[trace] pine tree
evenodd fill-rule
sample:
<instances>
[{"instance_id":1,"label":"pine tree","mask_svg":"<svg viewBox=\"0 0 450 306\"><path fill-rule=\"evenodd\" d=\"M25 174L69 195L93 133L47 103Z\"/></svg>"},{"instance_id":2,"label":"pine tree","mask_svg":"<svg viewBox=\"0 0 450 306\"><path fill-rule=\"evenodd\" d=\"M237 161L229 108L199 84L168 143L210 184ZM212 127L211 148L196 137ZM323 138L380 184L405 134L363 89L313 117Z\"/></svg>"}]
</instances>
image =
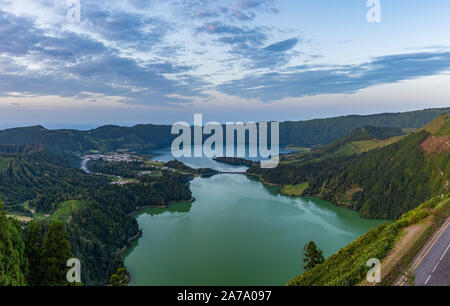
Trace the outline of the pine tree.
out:
<instances>
[{"instance_id":1,"label":"pine tree","mask_svg":"<svg viewBox=\"0 0 450 306\"><path fill-rule=\"evenodd\" d=\"M44 286L56 286L69 285L66 277L68 270L67 265L67 261L73 257L68 240L68 236L62 221L54 219L51 223L43 241L42 248L41 257L42 277L39 285Z\"/></svg>"},{"instance_id":2,"label":"pine tree","mask_svg":"<svg viewBox=\"0 0 450 306\"><path fill-rule=\"evenodd\" d=\"M323 263L325 260L322 250L318 249L316 245L313 241L310 241L309 243L305 245L303 253L303 262L305 263L304 268L307 271L312 269L318 265Z\"/></svg>"},{"instance_id":3,"label":"pine tree","mask_svg":"<svg viewBox=\"0 0 450 306\"><path fill-rule=\"evenodd\" d=\"M29 266L27 276L27 284L31 286L39 286L42 276L41 260L42 236L42 226L36 220L32 220L28 225L25 244L26 248L25 253L28 260Z\"/></svg>"},{"instance_id":4,"label":"pine tree","mask_svg":"<svg viewBox=\"0 0 450 306\"><path fill-rule=\"evenodd\" d=\"M21 233L17 223L8 219L6 213L3 209L3 203L0 199L0 286L22 286L26 284L23 270L26 269L26 259L24 253L24 245Z\"/></svg>"}]
</instances>

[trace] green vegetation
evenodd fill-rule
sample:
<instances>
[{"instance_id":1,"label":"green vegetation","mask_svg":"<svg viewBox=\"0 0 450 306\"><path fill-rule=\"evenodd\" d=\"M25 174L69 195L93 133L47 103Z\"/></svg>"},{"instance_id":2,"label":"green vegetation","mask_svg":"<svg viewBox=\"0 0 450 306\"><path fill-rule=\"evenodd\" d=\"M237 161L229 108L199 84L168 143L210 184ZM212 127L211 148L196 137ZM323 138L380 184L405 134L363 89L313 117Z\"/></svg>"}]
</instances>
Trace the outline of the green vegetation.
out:
<instances>
[{"instance_id":1,"label":"green vegetation","mask_svg":"<svg viewBox=\"0 0 450 306\"><path fill-rule=\"evenodd\" d=\"M415 224L430 216L430 223L425 230L408 250L396 263L389 272L382 280L381 285L392 285L404 272L408 270L412 262L416 256L429 240L432 236L442 225L450 215L450 203L449 199L450 197L448 194L443 197L444 201L437 197L432 200L427 202L420 208L416 211L414 211L408 216L406 221L410 224ZM415 277L411 275L407 276L409 284L413 286ZM436 203L441 203L437 205Z\"/></svg>"},{"instance_id":2,"label":"green vegetation","mask_svg":"<svg viewBox=\"0 0 450 306\"><path fill-rule=\"evenodd\" d=\"M0 131L0 144L29 144L39 143L53 151L68 152L87 152L92 151L111 152L120 149L128 149L136 151L143 151L157 148L170 146L173 137L170 133L170 126L139 125L134 127L105 126L89 131L65 130L48 130L41 126L21 128L17 128Z\"/></svg>"},{"instance_id":3,"label":"green vegetation","mask_svg":"<svg viewBox=\"0 0 450 306\"><path fill-rule=\"evenodd\" d=\"M309 153L284 157L278 167L274 169L262 169L257 165L253 165L247 172L259 176L264 182L282 185L297 185L309 181L309 187L305 190L304 195L316 195L333 203L359 211L362 216L367 218L396 219L429 198L447 192L450 173L449 155L445 148L445 140L442 145L433 143L428 147L424 147L427 140L434 135L423 129L404 137L397 137L395 141L391 139L385 140L393 143L383 147L360 154L339 154L348 144L373 134L367 132L370 128L365 128L356 131L343 139ZM430 124L437 135L446 131L450 116L443 115ZM372 133L389 131L390 130L377 129ZM394 130L384 135L391 136Z\"/></svg>"},{"instance_id":4,"label":"green vegetation","mask_svg":"<svg viewBox=\"0 0 450 306\"><path fill-rule=\"evenodd\" d=\"M450 134L450 121L447 120L438 131L436 134L438 136L446 136Z\"/></svg>"},{"instance_id":5,"label":"green vegetation","mask_svg":"<svg viewBox=\"0 0 450 306\"><path fill-rule=\"evenodd\" d=\"M121 186L112 184L106 176L87 174L76 168L72 168L73 163L71 156L54 153L39 145L30 146L0 146L0 158L8 158L8 167L0 172L0 195L5 201L9 210L28 216L36 216L47 222L47 219L63 221L67 231L71 248L75 256L82 261L82 276L84 284L105 284L123 262L118 251L129 245L129 239L140 234L136 220L130 214L141 207L152 206L164 206L173 201L189 201L192 196L188 185L191 175L183 175L162 169L161 176L140 176L135 182ZM29 209L35 210L33 214Z\"/></svg>"},{"instance_id":6,"label":"green vegetation","mask_svg":"<svg viewBox=\"0 0 450 306\"><path fill-rule=\"evenodd\" d=\"M9 219L6 217L6 213L3 209L3 204L0 199L0 286L18 286L26 284L25 278L28 262L25 256L25 244L24 244L19 223L13 219Z\"/></svg>"},{"instance_id":7,"label":"green vegetation","mask_svg":"<svg viewBox=\"0 0 450 306\"><path fill-rule=\"evenodd\" d=\"M27 275L27 284L31 286L39 286L41 281L41 269L42 271L41 262L42 257L41 252L43 240L42 233L42 228L38 221L32 220L28 225L25 242L26 247L25 251L29 266L29 271Z\"/></svg>"},{"instance_id":8,"label":"green vegetation","mask_svg":"<svg viewBox=\"0 0 450 306\"><path fill-rule=\"evenodd\" d=\"M84 203L83 201L75 200L70 200L61 203L57 206L55 211L53 212L52 217L53 218L65 221L68 221L74 212L79 210L83 208L85 204Z\"/></svg>"},{"instance_id":9,"label":"green vegetation","mask_svg":"<svg viewBox=\"0 0 450 306\"><path fill-rule=\"evenodd\" d=\"M127 271L125 267L121 267L123 268L119 268L116 273L115 273L111 276L110 281L111 286L126 286L129 284L130 280L130 278Z\"/></svg>"},{"instance_id":10,"label":"green vegetation","mask_svg":"<svg viewBox=\"0 0 450 306\"><path fill-rule=\"evenodd\" d=\"M427 199L447 191L446 183L449 179L450 171L449 155L445 152L434 152L430 154L426 154L421 146L422 142L430 136L427 132L422 131L410 135L393 144L377 150L369 152L349 166L330 177L317 177L310 181L310 191L314 194L319 194L325 199L343 205L348 205L352 208L359 211L363 217L371 218L396 219L406 212L414 208ZM344 197L351 193L350 199Z\"/></svg>"},{"instance_id":11,"label":"green vegetation","mask_svg":"<svg viewBox=\"0 0 450 306\"><path fill-rule=\"evenodd\" d=\"M390 113L365 116L349 116L325 119L319 119L307 121L291 122L284 122L280 124L280 144L304 147L311 147L319 145L326 145L338 140L355 130L366 126L404 128L420 128L446 112L450 112L450 108L444 108L440 109L434 109L402 113L388 114Z\"/></svg>"},{"instance_id":12,"label":"green vegetation","mask_svg":"<svg viewBox=\"0 0 450 306\"><path fill-rule=\"evenodd\" d=\"M252 161L240 158L224 157L218 157L213 159L216 161L222 163L239 166L247 166L249 167L253 165L254 164Z\"/></svg>"},{"instance_id":13,"label":"green vegetation","mask_svg":"<svg viewBox=\"0 0 450 306\"><path fill-rule=\"evenodd\" d=\"M219 173L219 171L209 168L204 168L194 169L187 166L177 160L173 160L175 161L170 161L164 164L163 166L171 171L175 170L179 173L190 176L194 176L209 177Z\"/></svg>"},{"instance_id":14,"label":"green vegetation","mask_svg":"<svg viewBox=\"0 0 450 306\"><path fill-rule=\"evenodd\" d=\"M67 233L62 222L58 220L53 219L50 224L47 232L43 240L42 247L40 251L40 256L41 260L39 265L41 270L41 277L39 277L39 286L62 286L68 284L66 277L67 271L67 261L73 257L69 242Z\"/></svg>"},{"instance_id":15,"label":"green vegetation","mask_svg":"<svg viewBox=\"0 0 450 306\"><path fill-rule=\"evenodd\" d=\"M23 232L22 225L14 219L10 219L6 218L6 213L3 209L3 204L0 200L0 286L21 286L25 285L38 286L55 286L68 285L66 277L67 269L66 264L69 259L73 257L64 223L55 219L49 224L40 223L37 221L31 221Z\"/></svg>"},{"instance_id":16,"label":"green vegetation","mask_svg":"<svg viewBox=\"0 0 450 306\"><path fill-rule=\"evenodd\" d=\"M48 130L41 126L11 129L0 131L0 144L29 144L39 143L54 151L75 152L79 153L93 151L112 152L122 148L137 152L147 152L158 148L169 147L176 135L171 135L169 126L147 125L139 125L132 127L122 127L109 125L88 131L64 130ZM280 144L283 146L304 147L308 148L319 145L327 145L349 134L356 129L366 126L401 128L420 128L445 112L450 112L450 107L440 109L433 109L403 113L392 113L363 116L350 116L306 121L284 122L280 123Z\"/></svg>"},{"instance_id":17,"label":"green vegetation","mask_svg":"<svg viewBox=\"0 0 450 306\"><path fill-rule=\"evenodd\" d=\"M8 160L3 158L0 158L0 171L1 171L6 168L7 168L8 164Z\"/></svg>"},{"instance_id":18,"label":"green vegetation","mask_svg":"<svg viewBox=\"0 0 450 306\"><path fill-rule=\"evenodd\" d=\"M323 255L323 251L317 248L316 244L312 241L310 242L304 246L303 255L304 268L306 272L307 271L311 270L317 266L324 263L325 259Z\"/></svg>"},{"instance_id":19,"label":"green vegetation","mask_svg":"<svg viewBox=\"0 0 450 306\"><path fill-rule=\"evenodd\" d=\"M318 153L325 153L332 154L337 152L338 155L347 155L356 154L360 153L358 149L353 145L355 142L366 141L381 141L402 135L404 134L400 128L380 127L367 126L355 130L347 136L344 137L328 145L321 147L317 149Z\"/></svg>"},{"instance_id":20,"label":"green vegetation","mask_svg":"<svg viewBox=\"0 0 450 306\"><path fill-rule=\"evenodd\" d=\"M446 114L443 114L434 120L430 122L418 131L426 131L431 134L437 134L440 132L447 134L450 132L449 129L449 125L450 125L449 121L449 117L450 115Z\"/></svg>"},{"instance_id":21,"label":"green vegetation","mask_svg":"<svg viewBox=\"0 0 450 306\"><path fill-rule=\"evenodd\" d=\"M349 155L358 154L359 152L356 147L351 144L352 143L348 143L344 145L334 154L337 156L342 156Z\"/></svg>"},{"instance_id":22,"label":"green vegetation","mask_svg":"<svg viewBox=\"0 0 450 306\"><path fill-rule=\"evenodd\" d=\"M352 145L356 147L359 153L363 153L380 148L381 148L396 142L405 136L396 136L398 137L393 137L388 139L382 140L375 139L369 140L355 141L351 143Z\"/></svg>"},{"instance_id":23,"label":"green vegetation","mask_svg":"<svg viewBox=\"0 0 450 306\"><path fill-rule=\"evenodd\" d=\"M146 165L144 162L135 161L131 162L118 162L116 161L110 162L102 160L90 160L87 166L89 170L94 173L99 173L117 176L120 176L126 178L137 178L140 173L151 171L155 171L156 169L155 167Z\"/></svg>"},{"instance_id":24,"label":"green vegetation","mask_svg":"<svg viewBox=\"0 0 450 306\"><path fill-rule=\"evenodd\" d=\"M143 210L138 212L140 213L144 213L152 216L162 214L167 212L174 213L187 213L191 210L192 204L192 202L188 201L184 201L186 202L181 202L169 203L167 207L155 206L147 208L141 209Z\"/></svg>"},{"instance_id":25,"label":"green vegetation","mask_svg":"<svg viewBox=\"0 0 450 306\"><path fill-rule=\"evenodd\" d=\"M8 217L0 205L0 285L52 285L65 284L66 257L78 257L82 262L82 277L85 284L106 284L116 271L115 282L123 280L124 271L117 270L124 265L120 253L140 232L136 221L131 214L145 207L167 207L168 203L192 200L188 182L196 175L208 176L217 173L210 169L192 169L176 161L164 164L145 162L122 163L90 162L91 171L133 179L124 185L113 185L107 176L86 174L78 168L80 160L74 153L93 151L109 152L121 149L139 152L169 146L174 138L168 126L139 125L134 127L107 126L89 131L59 130L47 130L41 126L0 131L0 195L11 214L37 218L27 225ZM366 272L366 258L383 258L388 253L401 229L428 216L435 203L428 202L415 209L422 201L448 192L450 170L448 149L445 142L450 132L450 117L444 115L429 123L426 127L406 136L402 135L405 129L420 128L450 108L397 114L384 114L369 116L352 116L300 122L285 122L280 125L280 143L293 147L315 147L311 152L302 151L283 156L279 167L272 169L262 169L254 162L241 159L217 159L217 161L250 167L249 173L258 176L265 182L284 186L281 192L291 195L316 195L340 205L359 211L362 216L370 218L401 219L395 223L382 226L362 237L321 264L307 272L291 284L353 285L358 283Z\"/></svg>"},{"instance_id":26,"label":"green vegetation","mask_svg":"<svg viewBox=\"0 0 450 306\"><path fill-rule=\"evenodd\" d=\"M386 257L404 228L419 222L433 214L432 210L440 203L449 198L450 194L448 194L444 197L437 197L425 202L415 209L411 210L395 223L387 223L382 225L362 236L354 242L345 247L330 257L322 264L317 266L311 270L306 272L299 277L289 282L288 286L349 286L358 285L366 276L370 268L367 265L368 260L372 258L377 258L381 260Z\"/></svg>"},{"instance_id":27,"label":"green vegetation","mask_svg":"<svg viewBox=\"0 0 450 306\"><path fill-rule=\"evenodd\" d=\"M306 152L310 151L310 148L301 147L290 145L285 146L285 149L288 150L302 152Z\"/></svg>"},{"instance_id":28,"label":"green vegetation","mask_svg":"<svg viewBox=\"0 0 450 306\"><path fill-rule=\"evenodd\" d=\"M307 188L309 187L309 183L308 182L304 182L304 183L296 185L286 185L281 189L281 193L288 196L302 196Z\"/></svg>"}]
</instances>

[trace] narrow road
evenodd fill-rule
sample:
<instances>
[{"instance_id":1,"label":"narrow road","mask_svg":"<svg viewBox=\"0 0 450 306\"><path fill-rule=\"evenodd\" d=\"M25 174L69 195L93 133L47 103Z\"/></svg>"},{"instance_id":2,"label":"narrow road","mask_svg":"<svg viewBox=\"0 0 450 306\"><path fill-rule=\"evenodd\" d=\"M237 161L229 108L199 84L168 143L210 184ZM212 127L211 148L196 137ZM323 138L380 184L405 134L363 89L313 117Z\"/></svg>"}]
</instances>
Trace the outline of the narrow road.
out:
<instances>
[{"instance_id":1,"label":"narrow road","mask_svg":"<svg viewBox=\"0 0 450 306\"><path fill-rule=\"evenodd\" d=\"M84 158L83 158L81 163L81 167L80 167L85 173L90 174L91 174L91 172L88 168L88 162L91 160ZM123 177L119 176L111 175L107 175L113 177L117 179L118 180L112 183L117 184L121 185L123 180ZM94 173L92 174L99 175L104 175L106 174L98 173Z\"/></svg>"},{"instance_id":2,"label":"narrow road","mask_svg":"<svg viewBox=\"0 0 450 306\"><path fill-rule=\"evenodd\" d=\"M414 275L416 276L415 283L416 286L449 286L450 284L450 217L435 237L434 236L432 241L421 254L419 258L415 262L413 269L414 269Z\"/></svg>"}]
</instances>

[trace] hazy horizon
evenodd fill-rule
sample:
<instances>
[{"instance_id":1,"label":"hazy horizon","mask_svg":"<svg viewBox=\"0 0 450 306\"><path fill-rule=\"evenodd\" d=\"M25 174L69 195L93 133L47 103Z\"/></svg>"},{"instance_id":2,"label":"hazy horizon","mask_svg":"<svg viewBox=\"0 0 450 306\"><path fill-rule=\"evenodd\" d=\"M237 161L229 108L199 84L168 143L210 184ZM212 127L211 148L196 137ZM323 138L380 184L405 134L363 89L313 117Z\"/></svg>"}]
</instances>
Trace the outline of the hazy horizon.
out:
<instances>
[{"instance_id":1,"label":"hazy horizon","mask_svg":"<svg viewBox=\"0 0 450 306\"><path fill-rule=\"evenodd\" d=\"M426 2L401 0L395 1L377 0L380 5L379 22L371 22L366 0L331 1L245 0L208 1L204 0L141 0L111 1L73 0L70 6L65 1L31 0L0 0L0 128L41 125L51 128L89 128L110 124L129 126L142 123L165 124L191 120L194 113L202 113L207 121L288 121L333 117L351 114L368 114L388 112L402 112L414 109L447 107L450 100L450 38L448 34L450 2L443 0Z\"/></svg>"},{"instance_id":2,"label":"hazy horizon","mask_svg":"<svg viewBox=\"0 0 450 306\"><path fill-rule=\"evenodd\" d=\"M111 126L132 127L138 125L148 125L146 124L171 126L174 122L163 123L147 122L137 122L139 123L121 124L107 123L98 125L96 124L88 125L90 124L79 124L75 123L57 124L51 124L39 123L27 125L22 125L8 126L2 127L0 124L0 130L3 130L15 128L20 128L37 126L41 126L45 128L50 130L65 129L71 129L75 130L86 131L94 129L105 126ZM417 111L439 109L446 108L450 108L450 106L445 106L443 107L432 108L418 109L409 109L404 111L394 112L388 112L372 113L362 114L352 113L334 116L312 117L312 118L293 120L265 120L267 122L272 121L284 122L293 121L307 121L319 119L327 119L340 117L355 116L365 116L385 114L390 113L390 114L403 113L413 112ZM193 125L193 116L190 118L186 118L186 122ZM258 120L254 121L250 120L243 120L243 122L260 122L265 121L263 120ZM213 121L207 118L203 118L205 123ZM224 124L227 122L234 122L230 120L225 121L219 123Z\"/></svg>"}]
</instances>

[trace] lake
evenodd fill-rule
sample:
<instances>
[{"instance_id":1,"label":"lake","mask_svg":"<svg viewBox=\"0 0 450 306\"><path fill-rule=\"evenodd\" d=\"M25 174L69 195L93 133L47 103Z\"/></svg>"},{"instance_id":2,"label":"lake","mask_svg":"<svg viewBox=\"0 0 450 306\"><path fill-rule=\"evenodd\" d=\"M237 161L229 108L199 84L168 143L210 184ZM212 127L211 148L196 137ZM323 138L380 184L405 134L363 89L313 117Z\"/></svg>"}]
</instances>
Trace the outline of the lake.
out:
<instances>
[{"instance_id":1,"label":"lake","mask_svg":"<svg viewBox=\"0 0 450 306\"><path fill-rule=\"evenodd\" d=\"M171 286L190 285L283 285L303 272L301 253L304 245L312 240L323 250L325 256L329 256L384 221L363 219L355 212L337 207L320 199L307 197L297 198L280 195L276 187L264 185L256 179L241 175L222 174L208 178L196 178L191 183L191 189L196 201L192 203L175 203L165 210L156 208L148 209L136 217L144 235L130 249L125 258L125 264L132 277L132 285L167 285ZM225 171L245 170L245 167L237 167L201 159L180 160L192 167L208 167ZM172 159L167 150L158 153L153 159L164 161Z\"/></svg>"}]
</instances>

